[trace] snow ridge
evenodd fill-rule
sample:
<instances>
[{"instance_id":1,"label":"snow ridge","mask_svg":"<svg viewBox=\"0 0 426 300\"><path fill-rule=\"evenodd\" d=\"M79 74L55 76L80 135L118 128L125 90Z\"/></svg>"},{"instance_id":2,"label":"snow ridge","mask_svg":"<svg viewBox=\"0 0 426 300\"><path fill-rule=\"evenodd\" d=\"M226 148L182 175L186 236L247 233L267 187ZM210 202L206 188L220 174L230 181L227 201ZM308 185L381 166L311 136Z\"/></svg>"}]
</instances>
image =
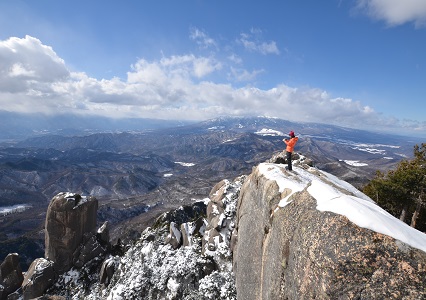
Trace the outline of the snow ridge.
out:
<instances>
[{"instance_id":1,"label":"snow ridge","mask_svg":"<svg viewBox=\"0 0 426 300\"><path fill-rule=\"evenodd\" d=\"M266 178L276 181L281 193L286 189L292 191L287 196L280 201L278 208L282 208L291 202L291 198L294 193L300 192L306 189L317 202L317 209L320 211L327 211L346 216L352 222L360 227L369 229L379 233L387 235L418 249L426 252L426 234L422 233L396 218L378 206L374 201L364 194L348 183L326 172L313 168L305 169L301 167L293 166L294 172L288 172L283 165L268 163L259 164L259 170Z\"/></svg>"}]
</instances>

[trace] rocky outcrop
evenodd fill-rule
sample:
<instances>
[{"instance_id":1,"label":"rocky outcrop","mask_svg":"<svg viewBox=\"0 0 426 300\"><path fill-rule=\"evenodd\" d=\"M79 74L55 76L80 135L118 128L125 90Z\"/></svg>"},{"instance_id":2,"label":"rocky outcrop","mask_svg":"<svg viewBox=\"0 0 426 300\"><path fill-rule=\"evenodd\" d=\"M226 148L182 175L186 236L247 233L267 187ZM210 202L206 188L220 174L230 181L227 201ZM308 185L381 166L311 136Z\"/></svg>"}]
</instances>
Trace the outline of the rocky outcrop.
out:
<instances>
[{"instance_id":1,"label":"rocky outcrop","mask_svg":"<svg viewBox=\"0 0 426 300\"><path fill-rule=\"evenodd\" d=\"M39 258L34 260L29 269L26 273L24 281L22 285L23 297L25 299L33 299L42 296L47 288L51 286L57 278L54 268L54 262L50 261L43 258Z\"/></svg>"},{"instance_id":2,"label":"rocky outcrop","mask_svg":"<svg viewBox=\"0 0 426 300\"><path fill-rule=\"evenodd\" d=\"M45 236L46 244L45 258L39 258L33 261L24 277L19 264L19 258L17 254L10 254L0 266L0 300L20 298L27 299L33 299L44 295L45 291L57 280L59 276L72 268L80 268L96 258L102 258L111 248L109 240L109 226L107 221L96 231L96 220L98 204L97 199L90 197L85 197L72 193L60 193L51 200L46 216ZM111 272L111 267L105 272L109 276Z\"/></svg>"},{"instance_id":3,"label":"rocky outcrop","mask_svg":"<svg viewBox=\"0 0 426 300\"><path fill-rule=\"evenodd\" d=\"M240 188L245 176L241 176L232 183L227 180L223 180L215 185L209 195L207 206L203 205L206 212L205 219L203 215L190 222L184 222L180 224L171 220L169 227L169 233L164 243L170 244L175 250L182 246L191 246L194 236L202 236L202 254L208 256L217 256L216 250L220 248L229 250L231 235L234 228L234 222L236 211L236 205L238 194L235 190ZM187 206L186 209L188 216L196 216L200 203L195 206ZM158 219L164 222L170 219L170 214L176 213L170 212ZM196 208L195 213L188 210L188 207ZM230 261L232 258L229 251L227 257Z\"/></svg>"},{"instance_id":4,"label":"rocky outcrop","mask_svg":"<svg viewBox=\"0 0 426 300\"><path fill-rule=\"evenodd\" d=\"M21 285L24 279L20 265L19 259L19 255L16 253L10 253L0 265L0 300L6 299L8 295L18 289Z\"/></svg>"},{"instance_id":5,"label":"rocky outcrop","mask_svg":"<svg viewBox=\"0 0 426 300\"><path fill-rule=\"evenodd\" d=\"M166 243L171 245L173 249L175 249L179 248L182 244L182 234L180 230L178 228L176 223L175 222L171 222L169 228L169 234L165 241Z\"/></svg>"},{"instance_id":6,"label":"rocky outcrop","mask_svg":"<svg viewBox=\"0 0 426 300\"><path fill-rule=\"evenodd\" d=\"M182 236L182 246L191 246L193 243L193 236L198 235L196 234L202 235L204 231L205 227L204 218L200 217L199 218L192 222L188 222L181 224L180 229Z\"/></svg>"},{"instance_id":7,"label":"rocky outcrop","mask_svg":"<svg viewBox=\"0 0 426 300\"><path fill-rule=\"evenodd\" d=\"M82 260L87 261L83 256L88 253L83 253L85 249L84 244L88 243L93 245L97 240L92 238L96 233L96 225L97 221L96 216L98 206L98 202L96 198L88 197L81 197L80 195L71 193L60 193L51 200L48 208L46 217L45 254L45 258L55 262L55 270L60 274L70 269L73 265L74 261L80 262Z\"/></svg>"},{"instance_id":8,"label":"rocky outcrop","mask_svg":"<svg viewBox=\"0 0 426 300\"><path fill-rule=\"evenodd\" d=\"M262 169L271 169L272 176L266 176L259 165L246 180L240 192L236 228L233 237L238 240L234 249L234 270L236 281L238 299L405 299L424 299L426 295L426 253L391 237L356 225L343 215L319 210L317 201L309 191L309 187L319 182L325 182L330 189L342 191L352 198L353 194L339 186L335 186L327 176L317 170L304 165L290 173L278 165L264 164ZM301 172L311 180L305 187L301 184ZM280 175L284 182L277 180Z\"/></svg>"},{"instance_id":9,"label":"rocky outcrop","mask_svg":"<svg viewBox=\"0 0 426 300\"><path fill-rule=\"evenodd\" d=\"M70 296L74 299L200 299L210 300L223 299L236 300L235 280L232 271L232 254L230 250L231 233L234 227L238 194L245 176L241 176L233 182L225 180L215 186L210 195L210 199L204 199L168 212L158 217L153 225L142 232L140 238L125 246L125 251L111 251L104 261L95 268L90 263L77 270L73 269L60 275L54 286L47 291L48 295ZM221 213L218 215L211 201L221 204ZM211 239L207 238L213 230L218 233L217 238ZM221 222L212 221L219 215ZM100 270L100 273L94 274L93 269Z\"/></svg>"},{"instance_id":10,"label":"rocky outcrop","mask_svg":"<svg viewBox=\"0 0 426 300\"><path fill-rule=\"evenodd\" d=\"M127 245L124 253L118 254L111 253L103 262L98 277L90 271L94 269L87 264L80 270L71 270L61 275L53 287L47 293L56 295L67 296L67 290L73 299L156 299L221 299L220 294L235 292L232 277L228 277L217 274L215 262L209 257L201 256L201 241L204 228L203 216L205 216L206 206L203 200L190 205L181 207L163 214L157 218L154 224L143 231L140 238ZM182 236L173 241L172 237ZM224 285L227 290L222 292ZM69 280L71 276L73 280Z\"/></svg>"},{"instance_id":11,"label":"rocky outcrop","mask_svg":"<svg viewBox=\"0 0 426 300\"><path fill-rule=\"evenodd\" d=\"M101 267L100 274L99 282L105 285L106 287L109 283L119 263L119 261L117 257L110 257L103 262Z\"/></svg>"},{"instance_id":12,"label":"rocky outcrop","mask_svg":"<svg viewBox=\"0 0 426 300\"><path fill-rule=\"evenodd\" d=\"M110 226L108 221L106 221L97 231L97 238L101 244L110 247Z\"/></svg>"},{"instance_id":13,"label":"rocky outcrop","mask_svg":"<svg viewBox=\"0 0 426 300\"><path fill-rule=\"evenodd\" d=\"M170 244L174 250L175 250L182 246L190 246L192 243L192 238L196 236L201 236L204 232L203 215L205 214L206 206L202 201L194 203L193 205L187 205L175 210L165 213L156 220L154 227L158 227L162 224L168 224L169 232L165 240L165 244Z\"/></svg>"},{"instance_id":14,"label":"rocky outcrop","mask_svg":"<svg viewBox=\"0 0 426 300\"><path fill-rule=\"evenodd\" d=\"M311 159L304 156L299 153L294 152L292 156L292 164L296 166L301 165L303 165L313 167L314 163ZM268 160L267 161L268 163L281 164L288 164L287 159L286 152L284 149L284 151L273 154L273 156Z\"/></svg>"},{"instance_id":15,"label":"rocky outcrop","mask_svg":"<svg viewBox=\"0 0 426 300\"><path fill-rule=\"evenodd\" d=\"M221 260L223 265L226 265L226 261L232 262L232 237L231 237L235 224L236 206L240 188L245 179L245 176L240 176L233 181L232 183L227 180L223 180L214 186L209 195L210 200L207 207L206 216L206 229L203 237L202 252L205 255L212 255L217 261Z\"/></svg>"}]
</instances>

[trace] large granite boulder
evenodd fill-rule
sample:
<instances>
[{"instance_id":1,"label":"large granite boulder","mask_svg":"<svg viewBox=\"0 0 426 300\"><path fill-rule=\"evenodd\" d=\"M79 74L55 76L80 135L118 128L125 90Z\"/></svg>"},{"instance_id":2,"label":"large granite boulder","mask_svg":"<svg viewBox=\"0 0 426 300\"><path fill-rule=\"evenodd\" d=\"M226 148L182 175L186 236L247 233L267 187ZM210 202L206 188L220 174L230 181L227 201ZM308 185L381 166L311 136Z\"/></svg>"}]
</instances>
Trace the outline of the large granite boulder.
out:
<instances>
[{"instance_id":1,"label":"large granite boulder","mask_svg":"<svg viewBox=\"0 0 426 300\"><path fill-rule=\"evenodd\" d=\"M42 296L47 289L52 286L57 277L55 271L54 266L55 264L51 261L47 260L43 258L38 258L33 261L25 275L24 281L22 285L22 289L23 295L24 300L29 299L33 299Z\"/></svg>"},{"instance_id":2,"label":"large granite boulder","mask_svg":"<svg viewBox=\"0 0 426 300\"><path fill-rule=\"evenodd\" d=\"M96 236L96 231L98 202L96 198L90 197L81 197L80 195L72 193L58 193L51 201L48 207L45 227L46 231L45 240L45 258L55 263L55 271L61 274L69 270L73 265L74 260L79 260L80 253L76 253L76 250L81 249L81 244L85 245L88 241L93 244L92 235Z\"/></svg>"},{"instance_id":3,"label":"large granite boulder","mask_svg":"<svg viewBox=\"0 0 426 300\"><path fill-rule=\"evenodd\" d=\"M309 191L309 186L316 183L310 183L304 188L299 185L302 180L299 175L303 170L298 168L291 173L276 165L273 175L277 177L280 169L284 174L283 183L266 176L258 166L247 179L241 189L238 205L237 223L233 238L236 242L233 255L238 299L392 299L426 299L426 253L392 237L358 226L342 215L317 209L318 202ZM342 187L331 187L330 179L312 170L311 180L330 184L330 189L343 191ZM281 201L287 197L287 202L282 205ZM290 188L283 189L286 182Z\"/></svg>"},{"instance_id":4,"label":"large granite boulder","mask_svg":"<svg viewBox=\"0 0 426 300\"><path fill-rule=\"evenodd\" d=\"M0 300L3 300L7 298L7 296L17 290L21 285L24 279L20 265L19 255L16 253L12 253L7 255L3 262L1 263L0 268Z\"/></svg>"}]
</instances>

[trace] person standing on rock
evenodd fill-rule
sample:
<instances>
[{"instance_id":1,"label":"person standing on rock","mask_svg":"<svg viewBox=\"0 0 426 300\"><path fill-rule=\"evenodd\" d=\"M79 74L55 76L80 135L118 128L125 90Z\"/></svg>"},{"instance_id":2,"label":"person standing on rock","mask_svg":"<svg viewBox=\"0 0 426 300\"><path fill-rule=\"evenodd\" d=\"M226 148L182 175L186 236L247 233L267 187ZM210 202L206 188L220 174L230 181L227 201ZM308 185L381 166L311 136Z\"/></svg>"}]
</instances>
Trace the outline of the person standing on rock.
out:
<instances>
[{"instance_id":1,"label":"person standing on rock","mask_svg":"<svg viewBox=\"0 0 426 300\"><path fill-rule=\"evenodd\" d=\"M295 136L294 131L290 131L289 135L290 137L290 139L283 139L283 142L287 145L286 150L286 155L288 166L288 170L291 171L292 169L292 161L291 163L292 158L292 154L295 146L298 140L298 137Z\"/></svg>"}]
</instances>

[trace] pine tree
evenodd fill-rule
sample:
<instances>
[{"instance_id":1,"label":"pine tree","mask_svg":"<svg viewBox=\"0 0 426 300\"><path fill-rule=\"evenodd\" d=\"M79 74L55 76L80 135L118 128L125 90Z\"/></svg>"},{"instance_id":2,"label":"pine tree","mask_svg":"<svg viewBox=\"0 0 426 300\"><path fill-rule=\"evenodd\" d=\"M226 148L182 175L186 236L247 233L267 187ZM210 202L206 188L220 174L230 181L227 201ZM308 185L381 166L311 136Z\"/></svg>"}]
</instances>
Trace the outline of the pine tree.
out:
<instances>
[{"instance_id":1,"label":"pine tree","mask_svg":"<svg viewBox=\"0 0 426 300\"><path fill-rule=\"evenodd\" d=\"M364 188L363 192L372 198L382 207L401 220L408 223L407 218L411 215L410 225L423 231L426 231L426 226L425 222L426 216L421 217L422 213L425 214L426 198L426 144L422 144L420 148L417 144L414 148L414 158L410 160L404 160L400 162L395 170L391 170L386 174L378 171L375 176ZM418 225L419 216L423 221Z\"/></svg>"},{"instance_id":2,"label":"pine tree","mask_svg":"<svg viewBox=\"0 0 426 300\"><path fill-rule=\"evenodd\" d=\"M416 173L415 174L415 178L417 182L417 187L414 191L413 196L415 204L415 210L412 217L411 224L412 227L416 227L416 223L422 209L424 209L426 205L426 144L422 144L420 149L417 144L414 149L414 153L415 157L414 160Z\"/></svg>"}]
</instances>

